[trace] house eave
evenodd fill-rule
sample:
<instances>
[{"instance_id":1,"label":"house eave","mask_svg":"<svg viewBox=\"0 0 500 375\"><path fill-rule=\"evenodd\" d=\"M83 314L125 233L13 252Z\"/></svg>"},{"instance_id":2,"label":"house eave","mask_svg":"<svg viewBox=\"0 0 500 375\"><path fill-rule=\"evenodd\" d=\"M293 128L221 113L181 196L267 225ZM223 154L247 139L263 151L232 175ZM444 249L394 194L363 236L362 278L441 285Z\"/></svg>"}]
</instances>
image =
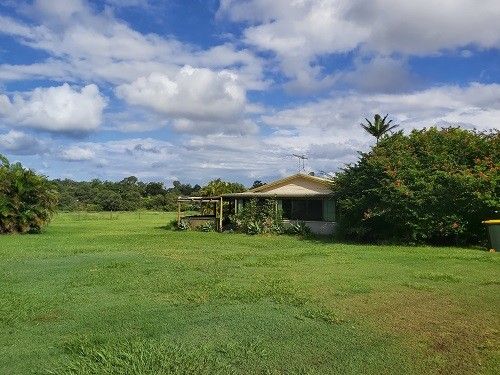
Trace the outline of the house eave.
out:
<instances>
[{"instance_id":1,"label":"house eave","mask_svg":"<svg viewBox=\"0 0 500 375\"><path fill-rule=\"evenodd\" d=\"M288 198L320 198L331 197L333 193L280 193L266 192L262 193L254 192L245 192L241 193L224 194L220 197L225 198L265 198L270 199L277 198L275 199Z\"/></svg>"},{"instance_id":2,"label":"house eave","mask_svg":"<svg viewBox=\"0 0 500 375\"><path fill-rule=\"evenodd\" d=\"M302 173L298 173L291 176L285 177L281 179L273 181L267 184L249 190L248 192L257 193L261 192L262 190L266 190L275 186L278 186L284 183L291 181L298 178L302 178L319 183L326 185L330 185L332 182L332 180L316 176L312 176L307 174Z\"/></svg>"}]
</instances>

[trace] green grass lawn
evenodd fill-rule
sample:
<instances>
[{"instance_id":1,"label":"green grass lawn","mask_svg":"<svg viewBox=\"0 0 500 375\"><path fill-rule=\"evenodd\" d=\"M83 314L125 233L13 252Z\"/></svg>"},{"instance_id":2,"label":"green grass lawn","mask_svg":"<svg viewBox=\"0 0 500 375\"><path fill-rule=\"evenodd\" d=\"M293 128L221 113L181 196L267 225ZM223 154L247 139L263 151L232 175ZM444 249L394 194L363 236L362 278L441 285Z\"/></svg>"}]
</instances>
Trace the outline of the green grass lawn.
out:
<instances>
[{"instance_id":1,"label":"green grass lawn","mask_svg":"<svg viewBox=\"0 0 500 375\"><path fill-rule=\"evenodd\" d=\"M446 374L499 374L500 286L500 260L498 255L473 249L332 244L283 236L264 237L229 234L172 231L164 228L174 214L159 213L80 214L59 214L43 234L0 236L0 374L48 373L53 374L232 374L378 374L439 373Z\"/></svg>"}]
</instances>

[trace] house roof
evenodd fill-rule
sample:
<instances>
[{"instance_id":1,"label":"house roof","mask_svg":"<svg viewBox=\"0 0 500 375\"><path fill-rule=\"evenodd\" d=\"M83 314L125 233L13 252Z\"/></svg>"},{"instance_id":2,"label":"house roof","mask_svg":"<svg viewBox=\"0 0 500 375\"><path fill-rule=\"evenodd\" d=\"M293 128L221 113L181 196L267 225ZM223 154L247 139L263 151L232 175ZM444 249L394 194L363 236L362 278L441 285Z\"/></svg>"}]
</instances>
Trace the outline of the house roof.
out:
<instances>
[{"instance_id":1,"label":"house roof","mask_svg":"<svg viewBox=\"0 0 500 375\"><path fill-rule=\"evenodd\" d=\"M299 198L316 197L323 197L331 195L331 180L301 173L297 174L280 179L242 193L223 194L223 197L231 197L235 198L242 197L267 197L271 198L276 197L295 197Z\"/></svg>"},{"instance_id":2,"label":"house roof","mask_svg":"<svg viewBox=\"0 0 500 375\"><path fill-rule=\"evenodd\" d=\"M332 180L302 173L298 173L278 180L273 181L262 186L240 193L234 193L224 194L214 197L179 197L178 202L200 202L204 203L208 202L212 203L221 198L298 198L314 198L327 197L331 195L331 186Z\"/></svg>"},{"instance_id":3,"label":"house roof","mask_svg":"<svg viewBox=\"0 0 500 375\"><path fill-rule=\"evenodd\" d=\"M269 190L271 188L291 182L298 179L308 180L312 182L329 186L332 180L324 178L303 173L298 173L293 175L276 180L258 187L249 190L248 192L253 192L255 193Z\"/></svg>"}]
</instances>

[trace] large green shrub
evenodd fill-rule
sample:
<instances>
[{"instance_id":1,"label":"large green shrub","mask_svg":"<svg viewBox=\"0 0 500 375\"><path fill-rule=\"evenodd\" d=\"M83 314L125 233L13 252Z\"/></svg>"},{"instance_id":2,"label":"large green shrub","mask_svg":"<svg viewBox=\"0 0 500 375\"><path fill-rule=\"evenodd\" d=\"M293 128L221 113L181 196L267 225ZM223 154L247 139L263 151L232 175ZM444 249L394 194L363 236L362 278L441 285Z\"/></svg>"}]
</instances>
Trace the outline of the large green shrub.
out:
<instances>
[{"instance_id":1,"label":"large green shrub","mask_svg":"<svg viewBox=\"0 0 500 375\"><path fill-rule=\"evenodd\" d=\"M420 243L453 244L477 244L486 238L485 229L481 222L500 207L500 136L498 130L486 133L455 128L431 129L415 130L408 135L399 132L383 139L369 153L363 153L356 164L348 166L337 176L333 188L338 201L339 221L339 233L346 239L369 241L402 241Z\"/></svg>"},{"instance_id":2,"label":"large green shrub","mask_svg":"<svg viewBox=\"0 0 500 375\"><path fill-rule=\"evenodd\" d=\"M57 192L49 181L43 176L39 175L28 169L23 168L20 163L10 164L6 158L0 155L0 233L8 233L17 232L21 233L32 232L38 232L49 222L52 215L55 211L57 203Z\"/></svg>"}]
</instances>

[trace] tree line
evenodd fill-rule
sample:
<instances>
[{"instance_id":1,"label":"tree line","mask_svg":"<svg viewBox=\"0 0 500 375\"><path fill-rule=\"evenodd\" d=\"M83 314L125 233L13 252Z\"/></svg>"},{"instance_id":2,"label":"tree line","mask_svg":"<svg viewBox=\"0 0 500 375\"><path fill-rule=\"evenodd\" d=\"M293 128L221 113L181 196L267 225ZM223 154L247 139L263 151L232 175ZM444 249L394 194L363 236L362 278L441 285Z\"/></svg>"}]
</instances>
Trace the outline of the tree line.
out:
<instances>
[{"instance_id":1,"label":"tree line","mask_svg":"<svg viewBox=\"0 0 500 375\"><path fill-rule=\"evenodd\" d=\"M117 182L95 179L91 181L75 181L68 179L61 180L57 179L52 181L59 195L58 209L62 211L131 211L143 209L161 211L173 211L177 209L177 197L182 196L213 196L226 193L246 191L244 185L234 182L229 182L218 179L212 180L205 186L186 184L179 181L174 181L171 187L166 187L160 182L147 182L139 181L137 177L131 176Z\"/></svg>"}]
</instances>

